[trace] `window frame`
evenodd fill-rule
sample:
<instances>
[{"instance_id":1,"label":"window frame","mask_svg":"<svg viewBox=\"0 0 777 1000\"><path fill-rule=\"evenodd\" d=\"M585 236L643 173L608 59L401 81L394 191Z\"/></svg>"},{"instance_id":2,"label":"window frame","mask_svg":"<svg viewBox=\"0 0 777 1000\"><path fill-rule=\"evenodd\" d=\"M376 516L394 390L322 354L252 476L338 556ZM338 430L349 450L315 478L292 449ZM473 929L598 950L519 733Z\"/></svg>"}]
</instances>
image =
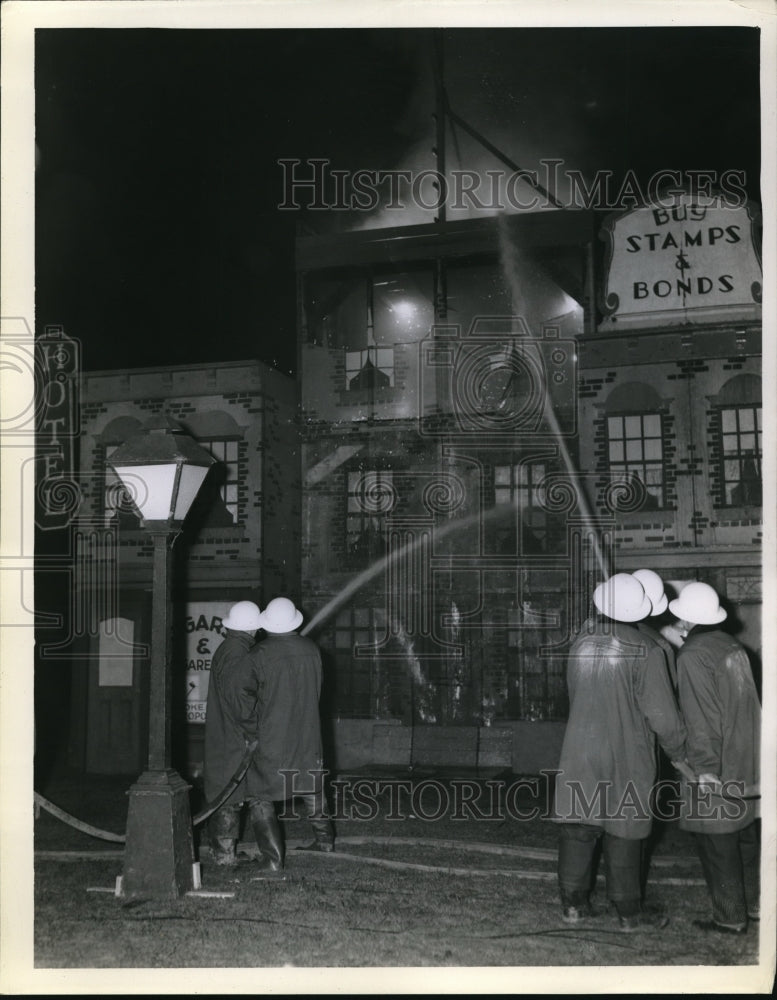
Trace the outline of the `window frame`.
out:
<instances>
[{"instance_id":1,"label":"window frame","mask_svg":"<svg viewBox=\"0 0 777 1000\"><path fill-rule=\"evenodd\" d=\"M632 475L636 475L643 487L647 496L653 496L656 501L656 507L649 509L663 510L667 509L667 473L664 442L664 413L660 410L617 410L604 413L605 424L606 460L612 482L630 482ZM647 469L660 469L659 498L650 489L655 485L648 482ZM645 442L658 442L659 454L657 458L646 457ZM658 422L658 433L645 433L645 422L646 418L656 418ZM627 421L639 420L639 435L628 435ZM622 435L613 437L611 430L611 423L614 419L621 422ZM629 455L629 442L640 442L640 456ZM619 459L612 459L613 444L621 444L623 457ZM634 467L640 466L639 473Z\"/></svg>"},{"instance_id":2,"label":"window frame","mask_svg":"<svg viewBox=\"0 0 777 1000\"><path fill-rule=\"evenodd\" d=\"M563 546L553 545L552 541L560 537L555 529L558 518L543 502L544 489L542 485L543 480L555 470L555 464L546 459L541 461L494 462L492 468L492 506L497 507L501 501L513 507L515 511L511 527L515 534L515 554L557 554L563 551ZM531 531L540 543L538 553L527 552L525 546L525 534L522 528ZM507 529L495 529L494 537L497 542L501 534L507 533ZM500 470L507 472L507 481L499 482ZM535 514L541 515L538 524ZM501 551L502 546L497 543L496 548ZM516 503L516 499L520 499L522 503Z\"/></svg>"},{"instance_id":3,"label":"window frame","mask_svg":"<svg viewBox=\"0 0 777 1000\"><path fill-rule=\"evenodd\" d=\"M385 555L387 550L386 520L394 508L395 485L394 470L382 468L360 469L356 468L346 471L345 535L346 561L350 568L366 568L370 560ZM380 490L381 483L388 484L388 494L393 497L386 510L370 510L361 498L373 484ZM369 545L361 555L353 550L360 540L370 534L373 529L382 537L384 544L380 549L373 552ZM351 529L351 525L356 519L361 526L356 530Z\"/></svg>"},{"instance_id":4,"label":"window frame","mask_svg":"<svg viewBox=\"0 0 777 1000\"><path fill-rule=\"evenodd\" d=\"M389 383L386 387L376 386L375 388L393 389L395 373L394 362L394 348L374 345L369 345L362 349L351 351L343 348L345 375L345 392L350 393L361 392L366 387L358 385L352 386L369 361L377 371L388 377ZM355 364L348 360L356 357L360 360ZM391 358L386 358L387 354Z\"/></svg>"},{"instance_id":5,"label":"window frame","mask_svg":"<svg viewBox=\"0 0 777 1000\"><path fill-rule=\"evenodd\" d=\"M342 608L337 614L331 627L331 654L335 664L336 676L336 687L333 707L337 716L349 718L372 718L375 692L375 657L354 657L354 650L357 645L372 645L378 636L375 610L370 607L348 607ZM346 691L339 690L342 680L346 681ZM354 663L363 664L363 669L354 669ZM361 691L355 682L358 678L362 680ZM366 688L363 683L366 677Z\"/></svg>"},{"instance_id":6,"label":"window frame","mask_svg":"<svg viewBox=\"0 0 777 1000\"><path fill-rule=\"evenodd\" d=\"M720 508L761 507L763 503L762 492L763 428L763 412L762 401L718 405L718 431L720 488L719 503ZM737 486L749 481L758 483L760 496L758 500L729 500L728 487L730 483L732 494ZM744 478L742 473L745 459L753 459L758 477ZM742 438L749 435L754 438L754 452L749 453L741 447ZM752 413L752 428L742 428L740 417L743 412ZM735 480L727 475L727 463L734 463L738 465L738 476ZM726 430L724 414L732 414L734 418L734 430ZM726 452L726 438L735 439L737 447L735 452Z\"/></svg>"},{"instance_id":7,"label":"window frame","mask_svg":"<svg viewBox=\"0 0 777 1000\"><path fill-rule=\"evenodd\" d=\"M241 438L234 436L226 436L222 437L203 437L197 439L197 443L206 450L210 452L217 461L224 466L228 477L219 486L219 494L226 510L233 514L233 522L231 527L238 528L244 523L241 514L240 491L240 446ZM213 445L223 445L225 453L229 445L234 445L234 461L229 461L225 455L216 454L213 449ZM227 495L232 488L234 492L234 500L228 500ZM229 476L230 470L234 471L234 476Z\"/></svg>"}]
</instances>

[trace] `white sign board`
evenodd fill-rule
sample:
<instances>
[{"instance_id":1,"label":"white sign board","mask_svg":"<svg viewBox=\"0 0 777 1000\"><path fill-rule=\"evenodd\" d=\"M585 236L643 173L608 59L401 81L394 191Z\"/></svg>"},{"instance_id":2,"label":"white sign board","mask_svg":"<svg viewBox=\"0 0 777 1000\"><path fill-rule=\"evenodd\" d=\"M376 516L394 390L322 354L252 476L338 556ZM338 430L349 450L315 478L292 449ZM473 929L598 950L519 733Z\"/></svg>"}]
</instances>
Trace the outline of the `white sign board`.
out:
<instances>
[{"instance_id":1,"label":"white sign board","mask_svg":"<svg viewBox=\"0 0 777 1000\"><path fill-rule=\"evenodd\" d=\"M186 707L187 723L205 723L211 661L213 654L220 644L225 634L221 621L227 614L233 602L194 602L186 605Z\"/></svg>"},{"instance_id":2,"label":"white sign board","mask_svg":"<svg viewBox=\"0 0 777 1000\"><path fill-rule=\"evenodd\" d=\"M609 242L609 266L606 274L602 306L606 316L601 325L605 329L627 329L683 323L724 322L733 319L759 319L761 310L762 272L754 238L757 208L747 205L731 207L720 197L691 198L688 194L679 194L661 204L637 208L606 223L601 237Z\"/></svg>"}]
</instances>

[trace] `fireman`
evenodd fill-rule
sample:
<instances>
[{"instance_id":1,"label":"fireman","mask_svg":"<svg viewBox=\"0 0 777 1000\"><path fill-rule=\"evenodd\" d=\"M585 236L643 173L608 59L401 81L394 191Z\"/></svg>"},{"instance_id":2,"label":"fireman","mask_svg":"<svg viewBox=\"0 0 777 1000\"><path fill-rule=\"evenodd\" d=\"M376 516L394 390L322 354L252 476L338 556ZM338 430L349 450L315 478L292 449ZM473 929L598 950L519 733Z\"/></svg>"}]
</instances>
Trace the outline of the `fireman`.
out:
<instances>
[{"instance_id":1,"label":"fireman","mask_svg":"<svg viewBox=\"0 0 777 1000\"><path fill-rule=\"evenodd\" d=\"M323 790L323 758L319 706L322 678L321 656L316 643L298 633L303 617L289 598L277 597L268 604L261 616L260 626L267 634L250 652L252 675L250 690L256 704L258 745L247 775L247 800L254 832L260 851L259 870L270 874L280 872L284 868L285 850L274 803L298 798L303 804L315 838L307 849L329 852L334 849L334 830L326 811Z\"/></svg>"},{"instance_id":2,"label":"fireman","mask_svg":"<svg viewBox=\"0 0 777 1000\"><path fill-rule=\"evenodd\" d=\"M205 797L212 802L225 787L238 768L249 744L256 738L256 721L254 708L244 699L244 688L251 678L252 664L248 654L255 641L255 635L261 620L259 607L251 601L240 601L233 605L222 623L227 635L214 653L211 665L205 728L204 763ZM236 864L236 848L239 837L241 811L246 792L246 781L244 777L227 800L210 818L208 828L215 864L230 866Z\"/></svg>"},{"instance_id":3,"label":"fireman","mask_svg":"<svg viewBox=\"0 0 777 1000\"><path fill-rule=\"evenodd\" d=\"M668 606L668 599L665 593L663 581L659 575L650 569L639 569L632 574L642 585L653 606L649 617L656 619L666 613ZM675 693L677 688L676 657L674 648L662 632L657 630L651 622L645 620L635 623L638 630L658 644L664 653L667 668Z\"/></svg>"},{"instance_id":4,"label":"fireman","mask_svg":"<svg viewBox=\"0 0 777 1000\"><path fill-rule=\"evenodd\" d=\"M680 706L688 729L687 751L689 764L698 778L698 787L684 783L685 807L680 819L680 828L693 832L712 903L712 920L694 922L701 930L721 933L742 934L747 930L748 920L759 920L759 860L758 799L743 796L747 789L757 790L760 780L760 747L761 707L745 647L719 627L727 616L713 587L697 580L686 585L668 608L678 618L678 630L686 637L677 657Z\"/></svg>"},{"instance_id":5,"label":"fireman","mask_svg":"<svg viewBox=\"0 0 777 1000\"><path fill-rule=\"evenodd\" d=\"M619 928L626 932L660 929L668 923L666 916L649 913L642 905L641 874L643 846L652 826L651 797L657 774L656 740L672 761L685 758L685 729L673 694L661 648L634 627L651 613L652 605L641 583L630 574L618 573L596 588L593 600L598 613L587 621L571 649L568 663L569 715L557 774L553 819L559 823L558 877L564 922L576 923L593 915L589 897L595 874L595 851L601 839L608 896L617 914Z\"/></svg>"}]
</instances>

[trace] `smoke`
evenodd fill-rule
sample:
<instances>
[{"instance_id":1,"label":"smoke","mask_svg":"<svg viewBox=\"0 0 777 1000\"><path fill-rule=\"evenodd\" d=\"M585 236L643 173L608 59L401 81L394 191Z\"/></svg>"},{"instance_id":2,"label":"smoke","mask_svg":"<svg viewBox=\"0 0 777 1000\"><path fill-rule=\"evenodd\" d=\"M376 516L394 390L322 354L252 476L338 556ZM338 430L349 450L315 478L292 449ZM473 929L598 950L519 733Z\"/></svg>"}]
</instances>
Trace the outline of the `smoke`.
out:
<instances>
[{"instance_id":1,"label":"smoke","mask_svg":"<svg viewBox=\"0 0 777 1000\"><path fill-rule=\"evenodd\" d=\"M450 222L522 212L552 210L552 203L539 195L533 180L566 205L572 195L565 170L583 168L591 138L586 134L586 119L596 113L600 103L589 85L579 95L574 87L562 93L544 68L537 74L536 53L532 53L531 32L513 32L498 43L480 32L444 32L442 78L450 110L503 154L501 158L450 117L446 119L444 154L447 189L445 217ZM415 50L419 65L414 96L395 129L412 138L386 168L412 178L393 182L400 193L401 207L387 207L392 200L389 182L381 186L380 208L355 215L349 228L359 230L432 223L441 217L435 201L442 196L431 175L440 166L434 149L437 142L435 62L431 36ZM517 171L534 175L531 181ZM594 172L582 170L587 180Z\"/></svg>"}]
</instances>

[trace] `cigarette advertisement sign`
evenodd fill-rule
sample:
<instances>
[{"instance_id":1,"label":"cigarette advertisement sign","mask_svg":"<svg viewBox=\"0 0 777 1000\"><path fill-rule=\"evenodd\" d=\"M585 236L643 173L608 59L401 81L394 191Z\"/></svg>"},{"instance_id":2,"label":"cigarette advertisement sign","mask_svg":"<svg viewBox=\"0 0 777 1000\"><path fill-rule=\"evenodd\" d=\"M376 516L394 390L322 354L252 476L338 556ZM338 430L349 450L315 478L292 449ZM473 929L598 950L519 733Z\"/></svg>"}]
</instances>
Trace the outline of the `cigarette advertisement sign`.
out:
<instances>
[{"instance_id":1,"label":"cigarette advertisement sign","mask_svg":"<svg viewBox=\"0 0 777 1000\"><path fill-rule=\"evenodd\" d=\"M187 722L205 724L211 661L225 634L221 621L227 614L232 602L194 602L186 605L186 710Z\"/></svg>"},{"instance_id":2,"label":"cigarette advertisement sign","mask_svg":"<svg viewBox=\"0 0 777 1000\"><path fill-rule=\"evenodd\" d=\"M721 197L696 197L678 194L664 203L641 207L608 221L603 228L602 237L608 244L608 257L602 306L605 317L601 325L606 329L627 329L683 323L703 323L758 319L761 311L762 275L755 230L758 219L757 207L747 204L729 204Z\"/></svg>"}]
</instances>

